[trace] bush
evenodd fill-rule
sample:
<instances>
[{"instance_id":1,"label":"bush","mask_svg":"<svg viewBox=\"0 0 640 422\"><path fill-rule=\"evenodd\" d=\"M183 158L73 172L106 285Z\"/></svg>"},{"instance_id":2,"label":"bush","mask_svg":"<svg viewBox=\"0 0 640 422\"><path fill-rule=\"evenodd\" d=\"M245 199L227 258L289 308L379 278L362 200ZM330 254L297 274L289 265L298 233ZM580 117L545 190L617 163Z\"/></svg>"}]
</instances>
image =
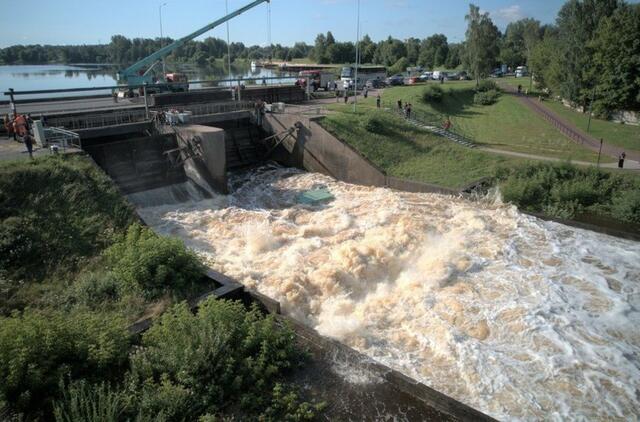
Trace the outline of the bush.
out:
<instances>
[{"instance_id":1,"label":"bush","mask_svg":"<svg viewBox=\"0 0 640 422\"><path fill-rule=\"evenodd\" d=\"M377 114L369 115L364 122L364 127L368 132L373 133L380 134L385 132L387 128L384 120L381 116Z\"/></svg>"},{"instance_id":2,"label":"bush","mask_svg":"<svg viewBox=\"0 0 640 422\"><path fill-rule=\"evenodd\" d=\"M494 91L498 91L500 90L498 86L495 82L491 80L485 79L486 80L481 80L476 87L476 92L481 92Z\"/></svg>"},{"instance_id":3,"label":"bush","mask_svg":"<svg viewBox=\"0 0 640 422\"><path fill-rule=\"evenodd\" d=\"M140 408L148 415L156 415L166 407L162 397L170 398L175 395L179 396L178 405L173 411L190 421L203 412L220 411L232 403L246 412L259 412L268 407L275 381L298 362L300 354L294 346L294 335L289 329L276 326L272 316L264 317L255 306L247 312L241 303L211 299L200 305L197 315L193 315L184 303L175 306L163 314L142 339L143 347L131 356L131 376L137 385L146 388Z\"/></svg>"},{"instance_id":4,"label":"bush","mask_svg":"<svg viewBox=\"0 0 640 422\"><path fill-rule=\"evenodd\" d=\"M587 212L608 216L621 221L640 222L640 182L636 177L601 171L593 168L581 168L567 164L557 165L541 163L527 165L496 176L501 179L499 186L505 200L513 203L526 210L541 212L561 218L572 218L579 214Z\"/></svg>"},{"instance_id":5,"label":"bush","mask_svg":"<svg viewBox=\"0 0 640 422\"><path fill-rule=\"evenodd\" d=\"M17 285L26 280L39 280L60 270L66 273L73 272L87 258L95 255L112 242L113 234L123 231L133 220L133 212L109 178L83 156L51 156L33 160L0 164L0 266L5 278Z\"/></svg>"},{"instance_id":6,"label":"bush","mask_svg":"<svg viewBox=\"0 0 640 422\"><path fill-rule=\"evenodd\" d=\"M118 301L121 296L121 288L120 284L115 276L112 272L90 272L80 276L71 287L71 298L73 302L91 308L98 307L106 303L110 303Z\"/></svg>"},{"instance_id":7,"label":"bush","mask_svg":"<svg viewBox=\"0 0 640 422\"><path fill-rule=\"evenodd\" d=\"M58 401L54 402L54 414L56 422L75 422L79 421L88 422L119 422L121 416L124 412L125 404L125 399L121 391L113 390L107 383L93 384L86 383L86 379L70 383L66 387L61 380L60 387L62 394L62 399Z\"/></svg>"},{"instance_id":8,"label":"bush","mask_svg":"<svg viewBox=\"0 0 640 422\"><path fill-rule=\"evenodd\" d=\"M429 85L423 90L422 97L422 101L426 103L440 103L444 96L444 92L442 88L438 85Z\"/></svg>"},{"instance_id":9,"label":"bush","mask_svg":"<svg viewBox=\"0 0 640 422\"><path fill-rule=\"evenodd\" d=\"M474 103L480 105L491 105L495 103L498 99L500 95L499 91L495 90L490 90L486 91L479 91L475 93L474 98Z\"/></svg>"},{"instance_id":10,"label":"bush","mask_svg":"<svg viewBox=\"0 0 640 422\"><path fill-rule=\"evenodd\" d=\"M17 412L33 413L37 408L39 412L51 409L51 400L58 395L60 378L67 377L74 379L85 377L90 379L107 378L126 362L129 348L129 336L124 319L114 315L88 313L77 311L71 314L58 311L43 313L27 309L23 314L15 313L10 317L0 319L0 402L5 401Z\"/></svg>"},{"instance_id":11,"label":"bush","mask_svg":"<svg viewBox=\"0 0 640 422\"><path fill-rule=\"evenodd\" d=\"M194 286L201 280L204 273L204 268L196 254L188 250L179 239L158 236L150 229L134 223L129 228L124 239L114 244L105 252L105 256L115 276L125 289L133 291L141 290L147 298L155 298L170 290L180 292L185 292Z\"/></svg>"}]
</instances>

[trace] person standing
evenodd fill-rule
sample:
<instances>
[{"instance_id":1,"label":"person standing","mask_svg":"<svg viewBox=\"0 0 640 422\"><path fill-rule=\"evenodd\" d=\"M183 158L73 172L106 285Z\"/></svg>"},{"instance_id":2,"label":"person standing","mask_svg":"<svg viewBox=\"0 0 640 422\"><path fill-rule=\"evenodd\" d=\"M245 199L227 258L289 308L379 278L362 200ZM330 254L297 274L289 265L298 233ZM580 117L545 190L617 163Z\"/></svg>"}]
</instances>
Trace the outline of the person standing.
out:
<instances>
[{"instance_id":1,"label":"person standing","mask_svg":"<svg viewBox=\"0 0 640 422\"><path fill-rule=\"evenodd\" d=\"M400 100L397 100L397 105L399 113L400 111L401 113L403 109L402 104L402 100L398 99Z\"/></svg>"},{"instance_id":2,"label":"person standing","mask_svg":"<svg viewBox=\"0 0 640 422\"><path fill-rule=\"evenodd\" d=\"M340 96L340 92L337 88L336 86L335 93L336 103L339 103Z\"/></svg>"},{"instance_id":3,"label":"person standing","mask_svg":"<svg viewBox=\"0 0 640 422\"><path fill-rule=\"evenodd\" d=\"M408 103L406 109L406 115L407 119L410 119L411 117L411 111L412 107L411 103Z\"/></svg>"},{"instance_id":4,"label":"person standing","mask_svg":"<svg viewBox=\"0 0 640 422\"><path fill-rule=\"evenodd\" d=\"M346 104L348 103L349 93L348 89L345 89L344 94L344 103Z\"/></svg>"},{"instance_id":5,"label":"person standing","mask_svg":"<svg viewBox=\"0 0 640 422\"><path fill-rule=\"evenodd\" d=\"M376 98L376 106L379 110L381 106L381 98L379 94L378 94Z\"/></svg>"},{"instance_id":6,"label":"person standing","mask_svg":"<svg viewBox=\"0 0 640 422\"><path fill-rule=\"evenodd\" d=\"M33 148L33 139L28 131L23 137L23 141L27 149L30 158L33 159L33 154L32 156Z\"/></svg>"},{"instance_id":7,"label":"person standing","mask_svg":"<svg viewBox=\"0 0 640 422\"><path fill-rule=\"evenodd\" d=\"M624 165L624 162L626 157L626 153L623 151L619 156L618 164L618 168L622 169Z\"/></svg>"},{"instance_id":8,"label":"person standing","mask_svg":"<svg viewBox=\"0 0 640 422\"><path fill-rule=\"evenodd\" d=\"M368 97L368 89L366 86L363 91L363 95L365 99Z\"/></svg>"}]
</instances>

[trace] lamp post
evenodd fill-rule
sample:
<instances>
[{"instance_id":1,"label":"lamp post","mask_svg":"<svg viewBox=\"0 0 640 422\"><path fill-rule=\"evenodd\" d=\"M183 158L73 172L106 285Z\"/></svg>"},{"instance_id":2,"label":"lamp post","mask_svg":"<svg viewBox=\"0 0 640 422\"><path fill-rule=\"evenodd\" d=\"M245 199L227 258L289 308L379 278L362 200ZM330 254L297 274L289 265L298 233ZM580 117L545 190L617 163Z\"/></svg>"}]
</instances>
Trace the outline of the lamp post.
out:
<instances>
[{"instance_id":1,"label":"lamp post","mask_svg":"<svg viewBox=\"0 0 640 422\"><path fill-rule=\"evenodd\" d=\"M360 29L360 0L357 0L357 14L356 25L357 29L356 52L355 74L354 93L354 113L357 109L358 81L358 70L360 57L359 53Z\"/></svg>"},{"instance_id":2,"label":"lamp post","mask_svg":"<svg viewBox=\"0 0 640 422\"><path fill-rule=\"evenodd\" d=\"M159 15L160 33L160 43L161 49L163 46L163 36L162 15L162 7L166 6L167 5L166 1L165 3L163 3L158 7L159 11ZM164 56L162 59L163 76L163 78L166 73L165 58L164 60Z\"/></svg>"},{"instance_id":3,"label":"lamp post","mask_svg":"<svg viewBox=\"0 0 640 422\"><path fill-rule=\"evenodd\" d=\"M231 81L228 83L232 84L231 80L232 76L231 67L230 43L229 27L229 23L227 20L226 24L227 46L228 54L227 52L228 64L228 79ZM228 16L228 0L225 0L225 11Z\"/></svg>"}]
</instances>

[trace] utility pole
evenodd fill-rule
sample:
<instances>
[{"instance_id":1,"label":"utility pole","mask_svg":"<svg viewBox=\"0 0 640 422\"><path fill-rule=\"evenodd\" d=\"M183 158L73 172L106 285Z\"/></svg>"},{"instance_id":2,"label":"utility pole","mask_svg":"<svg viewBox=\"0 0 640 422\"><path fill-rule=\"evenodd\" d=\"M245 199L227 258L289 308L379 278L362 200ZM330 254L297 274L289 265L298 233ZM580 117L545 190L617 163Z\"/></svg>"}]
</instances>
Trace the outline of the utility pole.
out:
<instances>
[{"instance_id":1,"label":"utility pole","mask_svg":"<svg viewBox=\"0 0 640 422\"><path fill-rule=\"evenodd\" d=\"M360 56L359 58L360 24L360 0L357 0L357 20L356 18L357 26L356 56L355 70L354 97L354 113L357 109L357 105L358 85L358 71Z\"/></svg>"},{"instance_id":2,"label":"utility pole","mask_svg":"<svg viewBox=\"0 0 640 422\"><path fill-rule=\"evenodd\" d=\"M163 45L163 36L162 15L162 7L167 5L166 1L164 4L159 5L159 13L160 33L160 46L162 49ZM165 59L163 56L162 60L163 78L165 74L166 76L166 70Z\"/></svg>"},{"instance_id":3,"label":"utility pole","mask_svg":"<svg viewBox=\"0 0 640 422\"><path fill-rule=\"evenodd\" d=\"M590 127L592 115L592 109L593 103L595 99L595 94L596 90L595 86L594 86L592 94L592 97L589 108L589 114L587 130L588 134L590 131Z\"/></svg>"}]
</instances>

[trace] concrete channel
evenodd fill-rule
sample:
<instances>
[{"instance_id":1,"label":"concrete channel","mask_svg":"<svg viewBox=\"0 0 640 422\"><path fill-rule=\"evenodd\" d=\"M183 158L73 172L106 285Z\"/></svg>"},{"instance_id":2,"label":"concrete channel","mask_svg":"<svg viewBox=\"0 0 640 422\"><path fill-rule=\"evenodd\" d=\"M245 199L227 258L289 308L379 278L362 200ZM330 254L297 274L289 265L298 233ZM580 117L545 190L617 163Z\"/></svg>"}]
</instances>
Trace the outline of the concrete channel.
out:
<instances>
[{"instance_id":1,"label":"concrete channel","mask_svg":"<svg viewBox=\"0 0 640 422\"><path fill-rule=\"evenodd\" d=\"M258 164L266 158L313 172L320 172L346 182L374 186L384 186L411 191L457 194L458 192L434 186L389 177L353 150L320 127L314 119L296 114L267 114L259 127L252 112L247 109L194 117L191 124L172 126L141 122L108 127L79 130L83 139L83 148L116 183L125 195L190 180L201 187L204 196L210 189L227 193L227 171ZM190 305L195 309L200 301L210 297L234 299L249 303L258 303L264 311L276 315L278 321L293 328L299 344L310 352L312 358L296 375L294 382L310 394L327 401L328 407L324 413L326 420L411 420L464 421L493 420L487 415L381 364L338 342L320 335L315 331L280 313L280 303L257 292L246 289L240 282L210 269L206 276L215 287L212 291L192 300ZM269 146L262 144L261 140L290 129L292 135L283 140L267 158ZM134 334L141 334L154 322L147 318L129 327ZM354 383L343 372L365 377L368 381ZM195 155L191 149L196 144L198 150Z\"/></svg>"}]
</instances>

